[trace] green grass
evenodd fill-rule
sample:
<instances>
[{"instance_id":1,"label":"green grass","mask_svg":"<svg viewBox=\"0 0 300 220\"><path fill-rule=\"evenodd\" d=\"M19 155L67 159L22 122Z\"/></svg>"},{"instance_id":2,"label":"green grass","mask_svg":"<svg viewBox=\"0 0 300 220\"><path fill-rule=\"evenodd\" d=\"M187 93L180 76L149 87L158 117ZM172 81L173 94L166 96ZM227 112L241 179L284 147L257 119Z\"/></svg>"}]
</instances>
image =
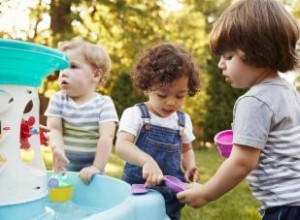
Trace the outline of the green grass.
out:
<instances>
[{"instance_id":1,"label":"green grass","mask_svg":"<svg viewBox=\"0 0 300 220\"><path fill-rule=\"evenodd\" d=\"M239 186L218 200L210 203L204 207L200 209L194 209L188 206L185 206L182 211L182 216L181 220L257 220L261 219L258 209L260 204L251 194L245 180ZM215 148L209 148L211 149L199 150L195 152L197 164L200 170L201 180L200 182L203 183L207 181L215 172L223 161L224 160L219 154ZM113 153L107 166L106 173L111 176L119 178L122 172L123 167L124 163L117 155Z\"/></svg>"}]
</instances>

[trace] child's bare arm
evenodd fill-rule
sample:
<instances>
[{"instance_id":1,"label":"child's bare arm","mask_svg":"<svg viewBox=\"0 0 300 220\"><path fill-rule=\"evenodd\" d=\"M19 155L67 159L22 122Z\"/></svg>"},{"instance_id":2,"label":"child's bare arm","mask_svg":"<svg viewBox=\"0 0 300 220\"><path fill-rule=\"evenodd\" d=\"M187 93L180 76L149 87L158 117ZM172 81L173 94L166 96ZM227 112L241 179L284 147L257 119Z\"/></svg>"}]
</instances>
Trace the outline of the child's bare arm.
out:
<instances>
[{"instance_id":1,"label":"child's bare arm","mask_svg":"<svg viewBox=\"0 0 300 220\"><path fill-rule=\"evenodd\" d=\"M188 189L178 194L177 196L180 201L187 203L193 207L197 208L203 206L207 203L220 197L232 189L236 186L254 169L255 169L258 163L260 152L260 150L255 148L242 146L238 145L234 145L233 149L229 158L223 162L215 174L208 182L201 186L200 184L193 183L187 187Z\"/></svg>"},{"instance_id":2,"label":"child's bare arm","mask_svg":"<svg viewBox=\"0 0 300 220\"><path fill-rule=\"evenodd\" d=\"M100 137L97 144L97 149L94 161L92 166L83 168L80 172L80 176L85 183L88 183L93 175L96 174L103 173L105 169L105 167L109 159L109 157L112 151L113 141L115 133L116 127L116 123L114 122L105 122L99 126L99 131Z\"/></svg>"},{"instance_id":3,"label":"child's bare arm","mask_svg":"<svg viewBox=\"0 0 300 220\"><path fill-rule=\"evenodd\" d=\"M97 150L95 159L93 165L97 167L98 168L100 172L104 172L105 167L109 159L109 157L112 151L114 136L115 136L116 124L115 122L108 122L101 124L99 128L100 137L97 146Z\"/></svg>"},{"instance_id":4,"label":"child's bare arm","mask_svg":"<svg viewBox=\"0 0 300 220\"><path fill-rule=\"evenodd\" d=\"M141 150L134 144L135 138L135 136L126 132L120 132L117 139L116 144L116 151L120 157L127 161L128 162L136 165L143 168L143 176L146 180L146 182L147 186L151 186L159 184L162 180L163 179L163 175L161 170L158 166L155 160L149 155Z\"/></svg>"},{"instance_id":5,"label":"child's bare arm","mask_svg":"<svg viewBox=\"0 0 300 220\"><path fill-rule=\"evenodd\" d=\"M50 130L49 135L49 144L52 150L54 159L53 163L53 167L55 171L59 171L64 170L66 164L69 162L64 153L64 147L62 130L62 119L58 117L48 117L47 120L47 128Z\"/></svg>"},{"instance_id":6,"label":"child's bare arm","mask_svg":"<svg viewBox=\"0 0 300 220\"><path fill-rule=\"evenodd\" d=\"M196 166L195 157L191 142L186 144L183 144L182 151L182 165L185 172L184 171L184 176L186 181L191 181L195 182L199 181L200 175L199 177L199 172Z\"/></svg>"},{"instance_id":7,"label":"child's bare arm","mask_svg":"<svg viewBox=\"0 0 300 220\"><path fill-rule=\"evenodd\" d=\"M50 146L53 148L58 148L63 149L63 144L62 123L62 119L57 117L48 117L47 120L47 127L50 131L49 136Z\"/></svg>"}]
</instances>

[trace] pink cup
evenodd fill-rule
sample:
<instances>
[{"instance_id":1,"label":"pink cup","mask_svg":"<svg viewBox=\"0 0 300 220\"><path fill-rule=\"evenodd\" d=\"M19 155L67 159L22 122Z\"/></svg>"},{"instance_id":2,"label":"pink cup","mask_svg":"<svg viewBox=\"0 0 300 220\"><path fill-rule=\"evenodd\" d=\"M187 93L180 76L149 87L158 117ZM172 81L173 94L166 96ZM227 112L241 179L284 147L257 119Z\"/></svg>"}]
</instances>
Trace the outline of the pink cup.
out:
<instances>
[{"instance_id":1,"label":"pink cup","mask_svg":"<svg viewBox=\"0 0 300 220\"><path fill-rule=\"evenodd\" d=\"M232 149L233 131L231 130L225 130L216 134L214 138L214 141L216 145L219 152L223 157L228 158L230 154Z\"/></svg>"}]
</instances>

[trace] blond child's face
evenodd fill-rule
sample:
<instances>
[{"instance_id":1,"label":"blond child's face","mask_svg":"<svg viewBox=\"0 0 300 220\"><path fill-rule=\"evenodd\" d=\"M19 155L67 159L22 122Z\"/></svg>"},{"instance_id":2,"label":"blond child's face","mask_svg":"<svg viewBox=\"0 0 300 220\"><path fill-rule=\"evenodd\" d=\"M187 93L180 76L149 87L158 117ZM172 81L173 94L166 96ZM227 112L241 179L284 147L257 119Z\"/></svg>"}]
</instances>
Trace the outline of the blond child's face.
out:
<instances>
[{"instance_id":1,"label":"blond child's face","mask_svg":"<svg viewBox=\"0 0 300 220\"><path fill-rule=\"evenodd\" d=\"M173 113L179 110L184 102L186 97L188 93L188 78L185 76L182 77L175 80L175 81L168 85L162 88L152 90L147 92L148 98L149 96L149 100L147 103L148 108L154 113L159 116L162 117L167 117Z\"/></svg>"},{"instance_id":2,"label":"blond child's face","mask_svg":"<svg viewBox=\"0 0 300 220\"><path fill-rule=\"evenodd\" d=\"M59 85L61 89L67 93L70 97L75 98L80 98L89 95L95 91L95 87L97 84L95 77L93 68L87 62L80 51L76 50L68 50L64 53L69 57L70 61L70 67L61 71L59 77Z\"/></svg>"},{"instance_id":3,"label":"blond child's face","mask_svg":"<svg viewBox=\"0 0 300 220\"><path fill-rule=\"evenodd\" d=\"M235 88L239 88L243 89L245 88L249 88L257 84L274 75L274 71L270 71L269 69L265 68L261 68L249 65L243 61L242 57L244 54L240 51L230 51L223 54L220 59L218 66L222 71L223 76L225 77L225 81Z\"/></svg>"}]
</instances>

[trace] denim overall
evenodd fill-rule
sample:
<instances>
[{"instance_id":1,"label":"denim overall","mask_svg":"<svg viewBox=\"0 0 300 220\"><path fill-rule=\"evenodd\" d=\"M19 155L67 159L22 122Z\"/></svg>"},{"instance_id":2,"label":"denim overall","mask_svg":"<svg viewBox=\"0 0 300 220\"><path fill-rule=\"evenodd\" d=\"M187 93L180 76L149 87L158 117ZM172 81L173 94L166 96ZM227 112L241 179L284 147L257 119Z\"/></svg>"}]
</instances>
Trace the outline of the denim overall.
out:
<instances>
[{"instance_id":1,"label":"denim overall","mask_svg":"<svg viewBox=\"0 0 300 220\"><path fill-rule=\"evenodd\" d=\"M182 143L180 129L176 130L151 124L151 119L146 105L143 103L137 105L140 109L144 123L136 142L137 146L146 153L150 155L157 163L164 175L170 175L175 176L183 181L184 177L181 167L181 155ZM163 184L153 187L153 189L157 190L164 196L167 214L173 220L180 220L180 211L184 204L179 202L176 197L176 193L172 192L165 186ZM126 162L122 179L130 184L139 184L146 183L142 176L142 168ZM178 111L177 113L179 118L178 122L179 128L184 128L185 124L185 120L184 113Z\"/></svg>"},{"instance_id":2,"label":"denim overall","mask_svg":"<svg viewBox=\"0 0 300 220\"><path fill-rule=\"evenodd\" d=\"M68 158L70 162L66 165L66 169L69 171L74 171L78 172L82 169L86 167L92 166L94 161L95 156L95 152L83 152L85 153L80 152L76 152L68 151L66 149L65 154L67 158Z\"/></svg>"}]
</instances>

